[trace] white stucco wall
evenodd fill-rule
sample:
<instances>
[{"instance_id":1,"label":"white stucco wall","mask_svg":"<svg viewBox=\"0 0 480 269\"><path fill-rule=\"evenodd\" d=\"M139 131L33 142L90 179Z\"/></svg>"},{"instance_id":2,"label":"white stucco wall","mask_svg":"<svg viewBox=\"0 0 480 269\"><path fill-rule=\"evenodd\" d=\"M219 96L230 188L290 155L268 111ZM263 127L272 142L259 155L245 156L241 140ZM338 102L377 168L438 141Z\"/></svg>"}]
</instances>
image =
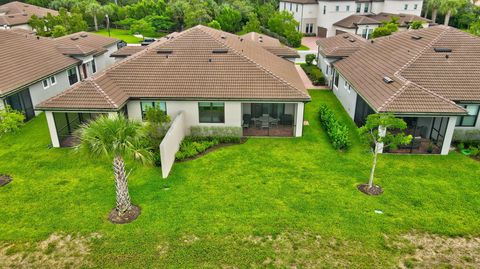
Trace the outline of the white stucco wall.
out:
<instances>
[{"instance_id":1,"label":"white stucco wall","mask_svg":"<svg viewBox=\"0 0 480 269\"><path fill-rule=\"evenodd\" d=\"M161 163L162 177L167 178L172 167L175 161L175 155L178 151L181 143L183 139L187 133L188 129L185 123L185 119L183 111L173 118L173 121L171 125L164 138L159 146L160 153L161 159Z\"/></svg>"},{"instance_id":2,"label":"white stucco wall","mask_svg":"<svg viewBox=\"0 0 480 269\"><path fill-rule=\"evenodd\" d=\"M386 0L383 4L382 11L388 13L400 13L411 14L419 16L421 15L423 1L419 0ZM405 5L408 5L407 9L405 9ZM415 5L417 5L417 7L415 10Z\"/></svg>"},{"instance_id":3,"label":"white stucco wall","mask_svg":"<svg viewBox=\"0 0 480 269\"><path fill-rule=\"evenodd\" d=\"M42 83L43 80L36 83L30 86L29 87L32 103L34 107L45 100L58 94L71 87L69 82L68 75L67 71L63 71L55 74L56 81L56 85L51 85L49 80L49 87L45 89ZM34 112L38 115L39 111ZM78 75L78 69L77 71L77 77Z\"/></svg>"},{"instance_id":4,"label":"white stucco wall","mask_svg":"<svg viewBox=\"0 0 480 269\"><path fill-rule=\"evenodd\" d=\"M332 63L338 59L332 58L326 58L324 57L320 54L318 54L318 61L317 65L321 70L325 77L326 83L327 85L331 85L332 77L333 73L333 69L331 67ZM326 67L328 66L329 68Z\"/></svg>"},{"instance_id":5,"label":"white stucco wall","mask_svg":"<svg viewBox=\"0 0 480 269\"><path fill-rule=\"evenodd\" d=\"M333 87L333 92L351 118L354 119L355 113L356 102L357 98L357 94L355 90L350 85L350 91L348 88L349 83L346 88L345 85L346 80L340 74L339 76L339 80L338 89L334 84Z\"/></svg>"}]
</instances>

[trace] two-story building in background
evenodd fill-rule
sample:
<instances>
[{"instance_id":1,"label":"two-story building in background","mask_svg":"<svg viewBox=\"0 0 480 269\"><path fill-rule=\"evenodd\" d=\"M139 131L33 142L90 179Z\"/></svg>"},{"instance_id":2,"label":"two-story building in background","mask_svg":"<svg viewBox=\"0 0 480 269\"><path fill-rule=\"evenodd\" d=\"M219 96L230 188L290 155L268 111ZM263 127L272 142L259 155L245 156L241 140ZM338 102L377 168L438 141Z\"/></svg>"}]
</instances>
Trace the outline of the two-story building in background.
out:
<instances>
[{"instance_id":1,"label":"two-story building in background","mask_svg":"<svg viewBox=\"0 0 480 269\"><path fill-rule=\"evenodd\" d=\"M375 0L367 1L361 0L353 1L331 0L281 0L279 6L280 11L286 10L292 13L294 17L299 23L298 31L308 35L316 35L320 37L328 37L336 35L337 30L345 32L343 29L337 29L336 23L341 21L352 15L361 16L372 16L380 14L387 15L388 18L391 15L399 16L413 15L408 18L410 21L423 19L420 16L423 4L423 0ZM378 17L372 18L370 29L377 27L379 23ZM364 29L355 34L361 35Z\"/></svg>"}]
</instances>

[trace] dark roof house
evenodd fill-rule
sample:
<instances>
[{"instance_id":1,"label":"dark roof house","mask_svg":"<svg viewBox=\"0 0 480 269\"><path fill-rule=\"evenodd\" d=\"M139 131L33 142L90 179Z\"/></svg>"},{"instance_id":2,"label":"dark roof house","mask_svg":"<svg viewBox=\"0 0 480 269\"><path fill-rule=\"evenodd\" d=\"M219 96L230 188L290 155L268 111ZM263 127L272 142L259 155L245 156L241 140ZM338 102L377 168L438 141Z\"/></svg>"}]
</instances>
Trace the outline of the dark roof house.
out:
<instances>
[{"instance_id":1,"label":"dark roof house","mask_svg":"<svg viewBox=\"0 0 480 269\"><path fill-rule=\"evenodd\" d=\"M55 16L58 16L58 11L37 6L25 3L14 1L15 2L10 2L0 6L0 26L6 26L10 27L18 25L22 25L27 24L30 18L34 15L41 17L45 17L49 13Z\"/></svg>"}]
</instances>

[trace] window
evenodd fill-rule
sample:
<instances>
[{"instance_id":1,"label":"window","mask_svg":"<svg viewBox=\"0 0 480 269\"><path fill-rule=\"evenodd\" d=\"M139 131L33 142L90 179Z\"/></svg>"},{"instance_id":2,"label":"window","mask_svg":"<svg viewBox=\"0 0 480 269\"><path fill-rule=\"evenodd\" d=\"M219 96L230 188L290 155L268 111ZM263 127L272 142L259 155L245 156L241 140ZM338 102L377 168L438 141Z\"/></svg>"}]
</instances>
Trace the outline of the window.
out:
<instances>
[{"instance_id":1,"label":"window","mask_svg":"<svg viewBox=\"0 0 480 269\"><path fill-rule=\"evenodd\" d=\"M295 4L296 12L298 12L298 4Z\"/></svg>"},{"instance_id":2,"label":"window","mask_svg":"<svg viewBox=\"0 0 480 269\"><path fill-rule=\"evenodd\" d=\"M224 103L222 102L199 102L199 122L202 123L224 123Z\"/></svg>"},{"instance_id":3,"label":"window","mask_svg":"<svg viewBox=\"0 0 480 269\"><path fill-rule=\"evenodd\" d=\"M324 4L323 9L323 14L326 14L326 6Z\"/></svg>"},{"instance_id":4,"label":"window","mask_svg":"<svg viewBox=\"0 0 480 269\"><path fill-rule=\"evenodd\" d=\"M460 105L467 110L468 114L468 116L461 116L457 117L457 121L456 126L471 127L475 126L479 114L480 106L480 105Z\"/></svg>"},{"instance_id":5,"label":"window","mask_svg":"<svg viewBox=\"0 0 480 269\"><path fill-rule=\"evenodd\" d=\"M348 85L347 92L350 93L351 91L351 85Z\"/></svg>"},{"instance_id":6,"label":"window","mask_svg":"<svg viewBox=\"0 0 480 269\"><path fill-rule=\"evenodd\" d=\"M55 85L56 83L56 78L57 77L54 76L50 77L50 79L51 85Z\"/></svg>"},{"instance_id":7,"label":"window","mask_svg":"<svg viewBox=\"0 0 480 269\"><path fill-rule=\"evenodd\" d=\"M356 6L356 13L360 13L361 11L361 3L357 3Z\"/></svg>"},{"instance_id":8,"label":"window","mask_svg":"<svg viewBox=\"0 0 480 269\"><path fill-rule=\"evenodd\" d=\"M414 10L417 10L418 8L418 4L414 4Z\"/></svg>"},{"instance_id":9,"label":"window","mask_svg":"<svg viewBox=\"0 0 480 269\"><path fill-rule=\"evenodd\" d=\"M339 81L339 73L336 71L334 71L334 84L336 87L338 91Z\"/></svg>"},{"instance_id":10,"label":"window","mask_svg":"<svg viewBox=\"0 0 480 269\"><path fill-rule=\"evenodd\" d=\"M362 32L361 36L366 39L370 39L371 35L373 31L373 29L366 28L362 30Z\"/></svg>"},{"instance_id":11,"label":"window","mask_svg":"<svg viewBox=\"0 0 480 269\"><path fill-rule=\"evenodd\" d=\"M345 80L344 83L344 88L348 90L349 86L348 82Z\"/></svg>"},{"instance_id":12,"label":"window","mask_svg":"<svg viewBox=\"0 0 480 269\"><path fill-rule=\"evenodd\" d=\"M286 2L284 2L283 9L286 10Z\"/></svg>"},{"instance_id":13,"label":"window","mask_svg":"<svg viewBox=\"0 0 480 269\"><path fill-rule=\"evenodd\" d=\"M365 3L364 9L364 13L368 13L369 11L369 3Z\"/></svg>"},{"instance_id":14,"label":"window","mask_svg":"<svg viewBox=\"0 0 480 269\"><path fill-rule=\"evenodd\" d=\"M42 81L43 88L45 89L49 87L49 83L48 79L46 79Z\"/></svg>"},{"instance_id":15,"label":"window","mask_svg":"<svg viewBox=\"0 0 480 269\"><path fill-rule=\"evenodd\" d=\"M349 12L350 10L350 5L347 5L346 7L346 11Z\"/></svg>"},{"instance_id":16,"label":"window","mask_svg":"<svg viewBox=\"0 0 480 269\"><path fill-rule=\"evenodd\" d=\"M326 65L326 74L329 75L330 71L330 66L328 65Z\"/></svg>"},{"instance_id":17,"label":"window","mask_svg":"<svg viewBox=\"0 0 480 269\"><path fill-rule=\"evenodd\" d=\"M305 33L313 33L313 23L308 23L306 24Z\"/></svg>"},{"instance_id":18,"label":"window","mask_svg":"<svg viewBox=\"0 0 480 269\"><path fill-rule=\"evenodd\" d=\"M340 8L338 4L335 9L336 12L339 12Z\"/></svg>"},{"instance_id":19,"label":"window","mask_svg":"<svg viewBox=\"0 0 480 269\"><path fill-rule=\"evenodd\" d=\"M76 83L77 82L78 82L77 70L76 67L72 67L74 68L69 69L67 72L70 85L72 85Z\"/></svg>"},{"instance_id":20,"label":"window","mask_svg":"<svg viewBox=\"0 0 480 269\"><path fill-rule=\"evenodd\" d=\"M146 118L146 113L148 109L153 108L151 107L157 108L165 112L166 114L166 103L161 101L144 101L140 102L141 107L142 119L143 120L147 119Z\"/></svg>"},{"instance_id":21,"label":"window","mask_svg":"<svg viewBox=\"0 0 480 269\"><path fill-rule=\"evenodd\" d=\"M95 60L94 58L91 63L92 67L92 73L96 73L97 72Z\"/></svg>"},{"instance_id":22,"label":"window","mask_svg":"<svg viewBox=\"0 0 480 269\"><path fill-rule=\"evenodd\" d=\"M405 4L404 6L404 10L407 10L408 8L408 4Z\"/></svg>"}]
</instances>

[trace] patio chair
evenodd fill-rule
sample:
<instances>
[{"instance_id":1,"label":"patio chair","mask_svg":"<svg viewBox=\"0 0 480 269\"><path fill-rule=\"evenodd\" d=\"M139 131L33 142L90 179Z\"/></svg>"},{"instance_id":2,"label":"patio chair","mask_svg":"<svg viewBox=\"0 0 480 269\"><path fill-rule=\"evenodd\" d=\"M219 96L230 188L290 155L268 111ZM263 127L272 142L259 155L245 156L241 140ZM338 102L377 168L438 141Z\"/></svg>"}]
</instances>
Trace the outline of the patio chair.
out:
<instances>
[{"instance_id":1,"label":"patio chair","mask_svg":"<svg viewBox=\"0 0 480 269\"><path fill-rule=\"evenodd\" d=\"M261 120L261 128L267 128L268 130L269 126L269 121L267 120Z\"/></svg>"},{"instance_id":2,"label":"patio chair","mask_svg":"<svg viewBox=\"0 0 480 269\"><path fill-rule=\"evenodd\" d=\"M278 127L278 124L279 120L277 119L274 119L270 120L270 126L273 127Z\"/></svg>"},{"instance_id":3,"label":"patio chair","mask_svg":"<svg viewBox=\"0 0 480 269\"><path fill-rule=\"evenodd\" d=\"M281 115L280 120L280 124L285 125L292 125L293 121L293 116L289 114L283 114L285 115Z\"/></svg>"},{"instance_id":4,"label":"patio chair","mask_svg":"<svg viewBox=\"0 0 480 269\"><path fill-rule=\"evenodd\" d=\"M249 128L250 126L250 125L252 118L251 120L251 115L249 114L243 114L243 122L242 127L245 128Z\"/></svg>"}]
</instances>

